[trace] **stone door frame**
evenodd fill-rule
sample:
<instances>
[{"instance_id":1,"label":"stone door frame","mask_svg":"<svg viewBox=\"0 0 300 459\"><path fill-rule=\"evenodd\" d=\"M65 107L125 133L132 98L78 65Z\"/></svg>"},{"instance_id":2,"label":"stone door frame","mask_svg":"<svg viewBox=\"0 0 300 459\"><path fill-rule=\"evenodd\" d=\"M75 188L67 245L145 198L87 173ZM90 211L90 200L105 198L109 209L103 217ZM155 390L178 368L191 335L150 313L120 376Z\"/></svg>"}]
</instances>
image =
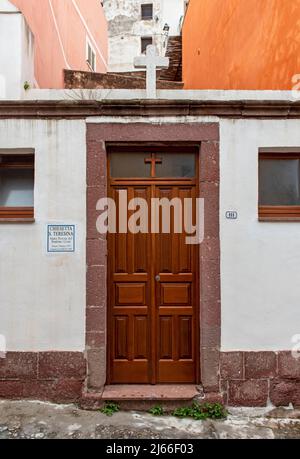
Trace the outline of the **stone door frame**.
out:
<instances>
[{"instance_id":1,"label":"stone door frame","mask_svg":"<svg viewBox=\"0 0 300 459\"><path fill-rule=\"evenodd\" d=\"M106 144L114 142L119 143L149 143L162 142L171 144L178 142L192 142L200 145L199 165L200 197L205 199L205 238L200 248L200 360L201 383L206 392L220 392L219 370L220 362L221 318L220 277L219 189L220 185L219 162L219 123L193 123L189 124L177 123L150 124L146 122L136 123L87 123L87 239L86 243L87 257L86 300L86 353L88 368L86 387L88 391L102 392L106 383L107 357L107 238L97 232L96 221L99 214L95 208L99 199L107 196L107 159Z\"/></svg>"}]
</instances>

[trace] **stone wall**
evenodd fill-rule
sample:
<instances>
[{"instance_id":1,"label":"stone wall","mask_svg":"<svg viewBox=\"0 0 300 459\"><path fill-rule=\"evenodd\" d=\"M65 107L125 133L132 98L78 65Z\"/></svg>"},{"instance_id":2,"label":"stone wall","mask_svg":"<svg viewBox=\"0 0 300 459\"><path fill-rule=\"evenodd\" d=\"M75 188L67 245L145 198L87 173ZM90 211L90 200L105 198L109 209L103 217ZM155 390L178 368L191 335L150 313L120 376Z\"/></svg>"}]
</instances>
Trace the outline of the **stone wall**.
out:
<instances>
[{"instance_id":1,"label":"stone wall","mask_svg":"<svg viewBox=\"0 0 300 459\"><path fill-rule=\"evenodd\" d=\"M138 76L133 76L131 72L117 73L110 73L104 74L87 72L68 70L64 70L65 80L65 88L68 89L146 89L146 84L145 73L144 76L139 72ZM157 80L157 89L182 89L183 83L171 81L163 81Z\"/></svg>"},{"instance_id":2,"label":"stone wall","mask_svg":"<svg viewBox=\"0 0 300 459\"><path fill-rule=\"evenodd\" d=\"M75 352L48 352L34 353L8 352L5 359L0 359L0 399L28 399L45 400L59 403L74 402L81 398L83 385L86 375L86 362L83 353Z\"/></svg>"},{"instance_id":3,"label":"stone wall","mask_svg":"<svg viewBox=\"0 0 300 459\"><path fill-rule=\"evenodd\" d=\"M231 406L252 406L263 407L270 403L276 406L287 406L291 403L295 406L300 407L300 354L298 359L293 357L292 352L228 352L221 353L220 364L220 387L223 394L225 403Z\"/></svg>"}]
</instances>

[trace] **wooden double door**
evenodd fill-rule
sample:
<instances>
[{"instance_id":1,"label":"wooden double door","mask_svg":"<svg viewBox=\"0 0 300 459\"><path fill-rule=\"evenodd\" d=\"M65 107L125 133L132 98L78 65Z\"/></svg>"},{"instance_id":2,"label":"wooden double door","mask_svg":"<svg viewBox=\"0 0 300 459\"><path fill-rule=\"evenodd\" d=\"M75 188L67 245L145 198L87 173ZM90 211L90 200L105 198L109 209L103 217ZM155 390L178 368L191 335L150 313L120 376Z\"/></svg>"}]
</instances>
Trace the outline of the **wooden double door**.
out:
<instances>
[{"instance_id":1,"label":"wooden double door","mask_svg":"<svg viewBox=\"0 0 300 459\"><path fill-rule=\"evenodd\" d=\"M171 154L155 150L130 154L125 152L111 153L109 157L109 194L116 204L117 214L117 232L109 235L108 267L109 299L108 322L108 340L109 358L108 379L110 384L125 383L151 384L168 383L196 383L199 379L199 354L198 261L198 246L187 244L183 210L180 217L170 206L170 232L162 229L163 210L158 211L160 223L155 222L153 231L153 198L160 199L166 198L170 201L178 197L184 210L185 198L195 199L197 195L197 156L193 151L189 155L189 159L182 153ZM144 222L148 220L148 231L140 232L119 232L119 214L120 206L124 207L137 198L147 203L147 210L143 212ZM176 230L176 218L182 219L183 232ZM162 161L171 164L160 172L158 168ZM134 211L126 209L126 214L129 221ZM180 167L180 154L182 165L189 161L190 167ZM123 201L119 203L121 193Z\"/></svg>"}]
</instances>

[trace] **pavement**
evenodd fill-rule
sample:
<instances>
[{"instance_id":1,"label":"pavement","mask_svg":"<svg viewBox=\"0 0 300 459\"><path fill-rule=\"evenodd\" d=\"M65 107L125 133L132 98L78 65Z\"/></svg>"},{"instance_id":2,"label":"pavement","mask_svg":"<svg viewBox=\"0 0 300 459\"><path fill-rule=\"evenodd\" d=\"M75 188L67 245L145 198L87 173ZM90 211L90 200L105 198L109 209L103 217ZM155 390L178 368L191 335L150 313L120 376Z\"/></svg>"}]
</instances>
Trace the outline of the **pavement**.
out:
<instances>
[{"instance_id":1,"label":"pavement","mask_svg":"<svg viewBox=\"0 0 300 459\"><path fill-rule=\"evenodd\" d=\"M195 421L191 419L180 419L170 416L155 417L147 413L137 412L119 412L109 417L98 411L84 411L73 405L59 405L33 401L0 401L0 439L277 439L300 439L300 410L287 409L283 408L275 409L271 407L260 409L229 409L230 413L227 420L221 421Z\"/></svg>"}]
</instances>

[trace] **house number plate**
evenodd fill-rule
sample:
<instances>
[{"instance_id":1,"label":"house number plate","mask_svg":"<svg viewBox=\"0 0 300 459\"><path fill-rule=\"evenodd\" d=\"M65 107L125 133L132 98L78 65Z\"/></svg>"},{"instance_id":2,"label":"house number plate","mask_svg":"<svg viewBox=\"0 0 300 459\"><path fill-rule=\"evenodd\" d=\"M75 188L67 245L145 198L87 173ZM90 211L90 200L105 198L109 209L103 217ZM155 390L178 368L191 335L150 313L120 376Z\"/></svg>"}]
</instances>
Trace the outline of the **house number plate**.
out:
<instances>
[{"instance_id":1,"label":"house number plate","mask_svg":"<svg viewBox=\"0 0 300 459\"><path fill-rule=\"evenodd\" d=\"M238 218L238 213L235 211L227 211L226 214L226 219L231 220L237 220Z\"/></svg>"}]
</instances>

